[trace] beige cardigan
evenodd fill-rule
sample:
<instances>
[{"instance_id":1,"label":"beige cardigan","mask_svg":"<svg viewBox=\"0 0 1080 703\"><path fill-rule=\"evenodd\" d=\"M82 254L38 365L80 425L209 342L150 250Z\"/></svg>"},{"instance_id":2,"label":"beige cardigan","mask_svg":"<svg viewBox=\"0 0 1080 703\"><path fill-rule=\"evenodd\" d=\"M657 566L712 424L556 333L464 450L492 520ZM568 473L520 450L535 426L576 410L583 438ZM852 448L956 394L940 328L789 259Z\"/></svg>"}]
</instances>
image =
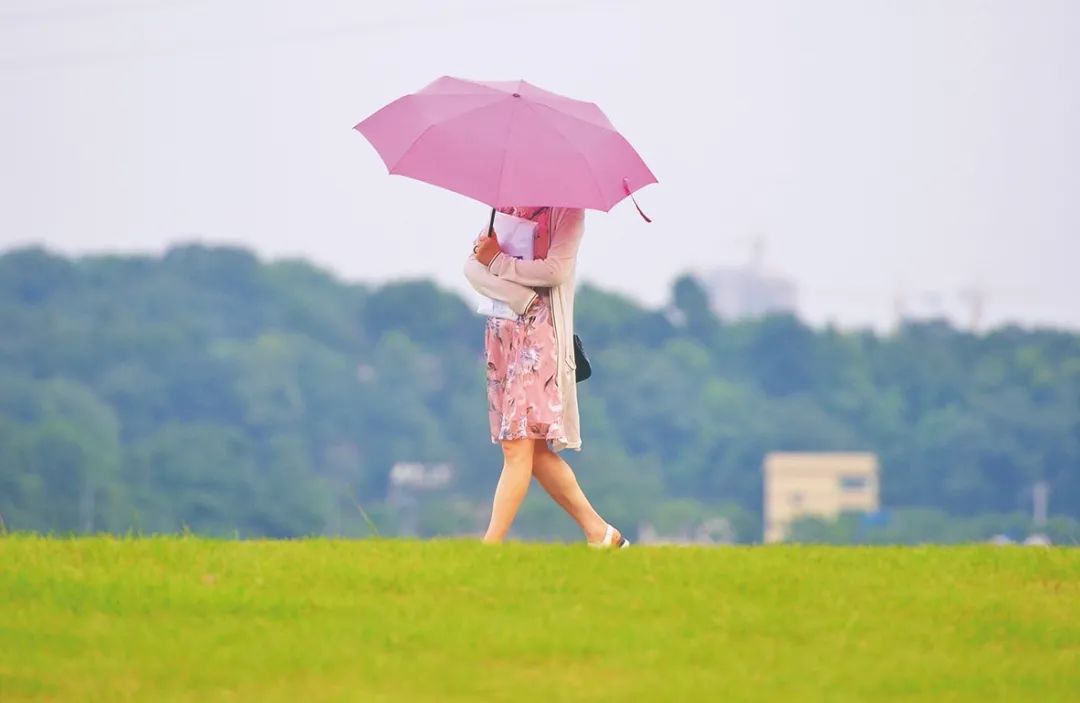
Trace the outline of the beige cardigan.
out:
<instances>
[{"instance_id":1,"label":"beige cardigan","mask_svg":"<svg viewBox=\"0 0 1080 703\"><path fill-rule=\"evenodd\" d=\"M473 288L481 294L505 302L519 315L524 313L536 295L535 288L549 288L558 353L558 383L563 409L563 425L566 441L553 442L552 447L555 451L581 448L580 423L576 389L576 367L573 345L573 316L575 287L576 257L584 230L584 209L553 208L550 217L550 247L545 258L531 261L518 260L500 252L487 268L471 255L466 263L465 274Z\"/></svg>"}]
</instances>

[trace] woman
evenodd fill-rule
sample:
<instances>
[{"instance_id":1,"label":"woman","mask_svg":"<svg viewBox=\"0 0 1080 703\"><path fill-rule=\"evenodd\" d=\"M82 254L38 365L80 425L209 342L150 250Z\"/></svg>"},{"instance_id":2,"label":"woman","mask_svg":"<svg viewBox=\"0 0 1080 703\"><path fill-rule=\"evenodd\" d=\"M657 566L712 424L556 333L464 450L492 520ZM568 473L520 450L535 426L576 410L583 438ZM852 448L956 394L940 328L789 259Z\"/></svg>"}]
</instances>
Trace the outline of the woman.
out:
<instances>
[{"instance_id":1,"label":"woman","mask_svg":"<svg viewBox=\"0 0 1080 703\"><path fill-rule=\"evenodd\" d=\"M518 260L501 252L496 238L482 232L464 269L472 286L483 295L506 302L519 317L514 320L489 318L485 335L491 439L503 447L504 466L495 493L491 518L483 541L491 543L501 542L506 536L524 498L533 475L560 506L578 523L590 545L598 547L627 547L630 542L598 514L584 494L570 466L556 453L564 449L581 449L573 343L574 278L577 252L584 229L584 211L580 209L537 207L513 207L501 212L537 222L533 261Z\"/></svg>"}]
</instances>

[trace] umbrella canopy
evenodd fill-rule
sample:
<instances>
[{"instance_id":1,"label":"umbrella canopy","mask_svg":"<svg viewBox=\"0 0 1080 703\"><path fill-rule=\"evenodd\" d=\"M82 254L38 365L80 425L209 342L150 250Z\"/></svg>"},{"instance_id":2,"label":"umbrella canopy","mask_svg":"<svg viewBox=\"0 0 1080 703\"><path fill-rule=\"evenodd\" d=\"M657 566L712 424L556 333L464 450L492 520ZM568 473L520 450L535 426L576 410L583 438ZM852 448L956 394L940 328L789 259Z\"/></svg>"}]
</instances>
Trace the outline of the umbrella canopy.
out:
<instances>
[{"instance_id":1,"label":"umbrella canopy","mask_svg":"<svg viewBox=\"0 0 1080 703\"><path fill-rule=\"evenodd\" d=\"M549 206L586 208L606 211L638 189L657 180L641 158L595 104L574 100L523 82L476 82L444 76L417 92L394 101L355 126L373 145L391 173L427 182L473 198L494 207L517 206Z\"/></svg>"}]
</instances>

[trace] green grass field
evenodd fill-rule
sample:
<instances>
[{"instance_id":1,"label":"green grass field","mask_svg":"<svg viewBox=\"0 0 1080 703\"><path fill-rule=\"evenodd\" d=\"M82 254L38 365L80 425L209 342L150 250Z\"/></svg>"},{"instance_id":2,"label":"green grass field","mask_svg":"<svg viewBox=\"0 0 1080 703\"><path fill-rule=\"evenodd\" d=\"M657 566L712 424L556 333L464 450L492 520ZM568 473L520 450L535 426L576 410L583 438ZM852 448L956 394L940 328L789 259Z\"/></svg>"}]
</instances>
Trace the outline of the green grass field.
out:
<instances>
[{"instance_id":1,"label":"green grass field","mask_svg":"<svg viewBox=\"0 0 1080 703\"><path fill-rule=\"evenodd\" d=\"M11 536L0 539L0 701L578 701L1076 701L1080 700L1080 550L1020 548L637 548L619 553L595 553L583 547L515 544L495 548L459 541L342 541L242 542L179 538L66 540Z\"/></svg>"}]
</instances>

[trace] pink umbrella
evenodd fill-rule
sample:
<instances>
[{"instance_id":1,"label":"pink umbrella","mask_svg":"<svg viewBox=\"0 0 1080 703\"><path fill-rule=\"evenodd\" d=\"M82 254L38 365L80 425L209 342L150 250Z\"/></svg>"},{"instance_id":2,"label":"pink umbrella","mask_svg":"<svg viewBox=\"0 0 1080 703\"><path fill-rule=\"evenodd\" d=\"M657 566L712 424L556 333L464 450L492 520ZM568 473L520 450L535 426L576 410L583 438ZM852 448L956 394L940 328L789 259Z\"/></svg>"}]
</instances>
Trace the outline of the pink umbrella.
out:
<instances>
[{"instance_id":1,"label":"pink umbrella","mask_svg":"<svg viewBox=\"0 0 1080 703\"><path fill-rule=\"evenodd\" d=\"M638 189L657 180L641 158L596 105L560 96L524 82L476 82L444 76L416 93L395 100L355 126L372 144L390 171L461 193L492 206L541 205L586 208L606 211Z\"/></svg>"}]
</instances>

